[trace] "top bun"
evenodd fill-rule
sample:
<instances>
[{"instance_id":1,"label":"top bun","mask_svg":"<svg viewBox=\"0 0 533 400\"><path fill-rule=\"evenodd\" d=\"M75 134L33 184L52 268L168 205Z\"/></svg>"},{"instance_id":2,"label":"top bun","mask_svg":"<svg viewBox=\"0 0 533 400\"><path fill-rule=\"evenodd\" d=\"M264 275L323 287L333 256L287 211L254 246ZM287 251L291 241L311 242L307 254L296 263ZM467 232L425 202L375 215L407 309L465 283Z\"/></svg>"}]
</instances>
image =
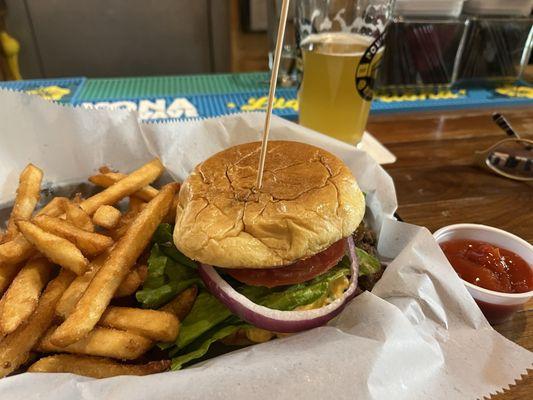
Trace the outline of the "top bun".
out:
<instances>
[{"instance_id":1,"label":"top bun","mask_svg":"<svg viewBox=\"0 0 533 400\"><path fill-rule=\"evenodd\" d=\"M174 242L178 249L187 256L202 263L229 268L271 268L290 264L300 259L312 256L339 240L352 234L362 220L365 210L364 197L349 169L341 160L325 150L303 143L288 141L269 141L262 188L256 192L255 186L260 147L260 142L248 143L229 148L216 154L197 166L181 187L177 209Z\"/></svg>"}]
</instances>

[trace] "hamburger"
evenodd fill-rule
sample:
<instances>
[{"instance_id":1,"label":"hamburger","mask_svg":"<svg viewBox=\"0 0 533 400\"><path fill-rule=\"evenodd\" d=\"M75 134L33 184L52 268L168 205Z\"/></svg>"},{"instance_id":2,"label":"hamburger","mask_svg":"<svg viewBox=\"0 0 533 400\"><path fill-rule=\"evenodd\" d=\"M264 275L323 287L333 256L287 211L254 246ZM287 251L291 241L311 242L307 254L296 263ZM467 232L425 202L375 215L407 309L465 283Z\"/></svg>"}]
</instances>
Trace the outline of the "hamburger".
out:
<instances>
[{"instance_id":1,"label":"hamburger","mask_svg":"<svg viewBox=\"0 0 533 400\"><path fill-rule=\"evenodd\" d=\"M255 187L261 142L243 144L229 148L214 155L197 166L181 186L177 207L173 241L179 252L200 264L199 271L206 288L237 316L252 326L275 332L295 332L324 324L338 313L346 303L360 291L357 286L358 265L352 236L361 224L365 213L365 198L349 168L336 156L318 147L293 141L271 141L268 148L262 187Z\"/></svg>"},{"instance_id":2,"label":"hamburger","mask_svg":"<svg viewBox=\"0 0 533 400\"><path fill-rule=\"evenodd\" d=\"M198 165L183 183L177 200L175 224L162 223L154 234L147 262L148 274L141 290L136 292L136 299L144 308L177 307L183 312L178 336L173 343L160 343L157 347L172 359L172 369L177 370L194 362L227 351L226 345L247 345L266 341L279 336L324 325L342 310L347 303L363 290L370 289L384 270L375 254L375 236L364 224L365 198L349 168L338 158L325 150L307 144L289 141L270 141L268 149L262 187L255 187L260 150L260 142L242 144L219 152Z\"/></svg>"},{"instance_id":3,"label":"hamburger","mask_svg":"<svg viewBox=\"0 0 533 400\"><path fill-rule=\"evenodd\" d=\"M362 221L365 209L365 199L352 173L340 159L325 150L303 143L287 141L271 141L265 163L263 183L260 190L255 189L260 142L242 144L222 151L198 165L182 185L177 206L174 243L181 252L193 260L221 268L237 270L260 269L274 270L280 267L293 266L322 252L342 239L350 236Z\"/></svg>"}]
</instances>

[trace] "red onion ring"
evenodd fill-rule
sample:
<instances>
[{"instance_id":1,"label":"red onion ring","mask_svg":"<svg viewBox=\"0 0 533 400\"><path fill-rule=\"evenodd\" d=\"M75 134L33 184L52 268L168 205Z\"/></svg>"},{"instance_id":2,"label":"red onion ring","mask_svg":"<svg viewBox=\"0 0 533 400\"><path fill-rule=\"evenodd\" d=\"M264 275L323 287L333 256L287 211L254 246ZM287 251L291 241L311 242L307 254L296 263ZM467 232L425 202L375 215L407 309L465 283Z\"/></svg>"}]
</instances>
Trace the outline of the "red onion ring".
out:
<instances>
[{"instance_id":1,"label":"red onion ring","mask_svg":"<svg viewBox=\"0 0 533 400\"><path fill-rule=\"evenodd\" d=\"M259 328L282 333L292 333L310 329L323 325L340 313L348 302L361 293L357 286L359 267L355 251L355 245L352 237L347 237L348 246L346 255L349 257L351 274L350 283L347 289L342 296L326 306L316 309L300 311L283 311L271 309L257 304L235 290L221 277L213 266L205 264L200 264L199 273L208 290L232 311L236 315L245 321Z\"/></svg>"}]
</instances>

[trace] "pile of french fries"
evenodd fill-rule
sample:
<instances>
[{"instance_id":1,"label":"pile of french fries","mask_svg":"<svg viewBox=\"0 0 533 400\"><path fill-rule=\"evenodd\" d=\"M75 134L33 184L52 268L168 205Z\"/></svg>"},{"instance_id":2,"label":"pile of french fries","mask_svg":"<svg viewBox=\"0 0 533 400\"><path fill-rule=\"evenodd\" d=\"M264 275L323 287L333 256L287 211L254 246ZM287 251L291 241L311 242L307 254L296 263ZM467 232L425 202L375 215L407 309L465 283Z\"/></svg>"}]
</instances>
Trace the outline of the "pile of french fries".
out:
<instances>
[{"instance_id":1,"label":"pile of french fries","mask_svg":"<svg viewBox=\"0 0 533 400\"><path fill-rule=\"evenodd\" d=\"M119 299L134 295L147 275L147 268L143 261L154 231L162 221L173 221L179 184L171 182L158 190L150 185L163 173L164 167L157 158L128 175L112 171L105 167L100 168L100 173L89 178L90 182L104 189L95 195L84 199L78 194L72 198L56 197L38 211L43 171L30 163L21 174L14 204L5 232L0 232L0 377L26 370L33 372L67 372L98 378L120 375L144 375L166 371L171 363L167 360L147 361L146 353L158 342L173 342L178 335L180 321L188 314L196 296L196 288L190 288L159 310L151 310L113 305ZM129 198L127 209L123 214L116 205L124 198Z\"/></svg>"}]
</instances>

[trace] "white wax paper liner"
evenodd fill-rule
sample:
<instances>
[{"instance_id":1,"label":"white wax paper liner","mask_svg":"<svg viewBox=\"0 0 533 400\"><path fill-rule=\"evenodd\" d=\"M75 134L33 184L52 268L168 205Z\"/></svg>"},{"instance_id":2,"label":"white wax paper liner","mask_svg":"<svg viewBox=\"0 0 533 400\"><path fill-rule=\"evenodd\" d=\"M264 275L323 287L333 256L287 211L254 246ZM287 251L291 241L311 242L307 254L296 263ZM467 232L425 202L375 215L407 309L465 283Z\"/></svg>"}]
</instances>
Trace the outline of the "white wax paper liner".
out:
<instances>
[{"instance_id":1,"label":"white wax paper liner","mask_svg":"<svg viewBox=\"0 0 533 400\"><path fill-rule=\"evenodd\" d=\"M477 399L506 388L533 366L533 354L503 337L491 328L438 247L427 229L395 221L392 217L397 205L393 183L389 175L367 155L349 146L279 118L273 118L271 139L291 139L318 145L338 155L349 165L366 195L369 221L379 235L379 254L394 259L372 292L360 295L328 326L232 352L180 371L141 377L127 376L98 380L66 374L37 374L26 373L0 380L0 399L34 399L52 396L56 399L209 399L410 399ZM33 96L0 91L0 204L11 202L17 185L18 173L30 161L44 169L48 181L56 185L84 180L104 164L129 172L155 156L160 157L171 174L181 181L196 163L230 145L260 139L264 114L242 114L199 121L139 124L136 115L126 111L89 110L56 105Z\"/></svg>"}]
</instances>

